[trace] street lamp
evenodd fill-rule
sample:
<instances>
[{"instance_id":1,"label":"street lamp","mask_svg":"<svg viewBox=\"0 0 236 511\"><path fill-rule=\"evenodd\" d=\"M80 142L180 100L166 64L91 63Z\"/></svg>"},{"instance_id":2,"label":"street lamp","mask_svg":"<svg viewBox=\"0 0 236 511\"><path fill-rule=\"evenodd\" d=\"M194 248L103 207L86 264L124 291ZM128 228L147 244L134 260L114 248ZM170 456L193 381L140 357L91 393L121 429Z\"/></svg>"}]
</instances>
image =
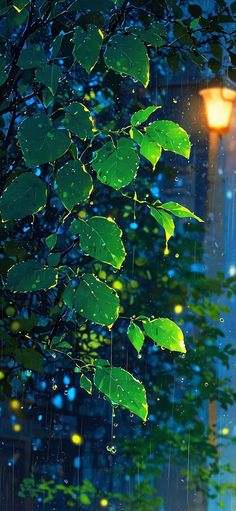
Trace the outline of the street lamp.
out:
<instances>
[{"instance_id":1,"label":"street lamp","mask_svg":"<svg viewBox=\"0 0 236 511\"><path fill-rule=\"evenodd\" d=\"M206 263L208 268L208 275L213 277L219 272L223 270L224 236L224 181L223 164L219 165L219 155L222 163L224 152L222 142L222 136L229 131L236 94L229 83L225 81L211 83L208 88L205 87L199 91L200 96L203 98L209 132L208 169L208 178L206 203L208 226L205 242Z\"/></svg>"},{"instance_id":2,"label":"street lamp","mask_svg":"<svg viewBox=\"0 0 236 511\"><path fill-rule=\"evenodd\" d=\"M214 87L205 88L199 91L199 93L202 97L204 101L206 112L207 122L209 130L216 132L220 134L226 133L229 129L232 116L233 109L236 96L236 91L232 89L225 86L220 87L218 86L212 86Z\"/></svg>"}]
</instances>

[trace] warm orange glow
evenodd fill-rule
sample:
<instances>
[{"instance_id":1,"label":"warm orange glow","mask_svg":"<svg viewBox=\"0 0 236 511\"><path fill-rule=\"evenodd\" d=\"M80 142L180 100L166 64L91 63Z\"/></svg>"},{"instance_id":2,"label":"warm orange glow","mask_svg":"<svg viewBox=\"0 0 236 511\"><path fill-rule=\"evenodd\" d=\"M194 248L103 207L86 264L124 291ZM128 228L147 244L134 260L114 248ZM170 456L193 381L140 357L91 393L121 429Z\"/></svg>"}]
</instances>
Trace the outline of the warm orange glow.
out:
<instances>
[{"instance_id":1,"label":"warm orange glow","mask_svg":"<svg viewBox=\"0 0 236 511\"><path fill-rule=\"evenodd\" d=\"M204 89L199 92L203 98L206 110L207 121L209 129L222 133L227 132L229 128L235 99L236 97L236 91L229 89L225 87L213 87Z\"/></svg>"}]
</instances>

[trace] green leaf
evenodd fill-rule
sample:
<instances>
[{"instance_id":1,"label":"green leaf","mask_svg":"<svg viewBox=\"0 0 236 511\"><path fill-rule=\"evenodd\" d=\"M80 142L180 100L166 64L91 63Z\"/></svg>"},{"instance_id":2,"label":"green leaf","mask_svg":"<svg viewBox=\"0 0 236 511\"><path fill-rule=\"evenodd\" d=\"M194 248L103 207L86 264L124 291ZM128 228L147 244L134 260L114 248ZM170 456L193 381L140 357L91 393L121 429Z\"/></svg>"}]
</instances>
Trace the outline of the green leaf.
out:
<instances>
[{"instance_id":1,"label":"green leaf","mask_svg":"<svg viewBox=\"0 0 236 511\"><path fill-rule=\"evenodd\" d=\"M67 131L59 129L55 129L51 120L45 113L38 113L24 120L20 125L18 131L18 138L26 164L30 167L34 167L43 163L51 162L62 156L68 149L71 142L69 137Z\"/></svg>"},{"instance_id":2,"label":"green leaf","mask_svg":"<svg viewBox=\"0 0 236 511\"><path fill-rule=\"evenodd\" d=\"M157 143L151 139L151 138L148 134L144 134L142 138L142 141L140 147L140 154L146 158L152 164L153 168L154 169L161 156L162 150L161 146Z\"/></svg>"},{"instance_id":3,"label":"green leaf","mask_svg":"<svg viewBox=\"0 0 236 511\"><path fill-rule=\"evenodd\" d=\"M46 244L50 251L51 250L55 247L55 246L57 242L57 235L58 234L54 233L50 235L45 239Z\"/></svg>"},{"instance_id":4,"label":"green leaf","mask_svg":"<svg viewBox=\"0 0 236 511\"><path fill-rule=\"evenodd\" d=\"M47 258L47 262L48 266L52 266L53 267L58 265L60 261L61 257L61 253L60 252L57 252L49 254Z\"/></svg>"},{"instance_id":5,"label":"green leaf","mask_svg":"<svg viewBox=\"0 0 236 511\"><path fill-rule=\"evenodd\" d=\"M129 339L135 348L138 353L139 353L142 348L144 341L145 337L142 331L137 324L136 324L132 321L131 321L127 331L127 336L128 334Z\"/></svg>"},{"instance_id":6,"label":"green leaf","mask_svg":"<svg viewBox=\"0 0 236 511\"><path fill-rule=\"evenodd\" d=\"M146 88L149 82L149 60L146 47L144 43L134 35L128 35L118 34L110 37L104 56L106 66L123 75L131 76L135 81L140 81Z\"/></svg>"},{"instance_id":7,"label":"green leaf","mask_svg":"<svg viewBox=\"0 0 236 511\"><path fill-rule=\"evenodd\" d=\"M29 4L29 0L14 0L13 4L13 8L19 13Z\"/></svg>"},{"instance_id":8,"label":"green leaf","mask_svg":"<svg viewBox=\"0 0 236 511\"><path fill-rule=\"evenodd\" d=\"M66 128L79 137L80 139L85 140L88 138L92 138L94 134L95 129L94 128L93 120L88 109L82 104L78 102L74 102L64 109L66 113L63 122Z\"/></svg>"},{"instance_id":9,"label":"green leaf","mask_svg":"<svg viewBox=\"0 0 236 511\"><path fill-rule=\"evenodd\" d=\"M50 344L50 349L71 349L72 347L68 342L64 340L64 338L65 334L64 334L60 336L54 336Z\"/></svg>"},{"instance_id":10,"label":"green leaf","mask_svg":"<svg viewBox=\"0 0 236 511\"><path fill-rule=\"evenodd\" d=\"M134 140L134 142L140 146L142 146L141 145L143 138L144 135L138 130L134 127L130 129L129 133L130 137Z\"/></svg>"},{"instance_id":11,"label":"green leaf","mask_svg":"<svg viewBox=\"0 0 236 511\"><path fill-rule=\"evenodd\" d=\"M78 204L85 202L89 197L93 189L93 182L91 176L86 171L84 167L79 160L73 160L68 162L62 167L58 171L56 177L56 192L60 199L66 209L71 210Z\"/></svg>"},{"instance_id":12,"label":"green leaf","mask_svg":"<svg viewBox=\"0 0 236 511\"><path fill-rule=\"evenodd\" d=\"M74 307L74 303L75 289L72 287L71 282L70 282L64 290L63 295L63 300L66 305L70 308L73 309Z\"/></svg>"},{"instance_id":13,"label":"green leaf","mask_svg":"<svg viewBox=\"0 0 236 511\"><path fill-rule=\"evenodd\" d=\"M154 342L158 344L162 347L167 349L171 351L175 351L183 353L186 353L186 350L184 342L184 338L182 330L172 321L167 318L160 318L150 321L143 321L144 327L146 333Z\"/></svg>"},{"instance_id":14,"label":"green leaf","mask_svg":"<svg viewBox=\"0 0 236 511\"><path fill-rule=\"evenodd\" d=\"M167 27L162 24L156 21L154 21L147 29L143 29L140 27L136 27L134 28L135 34L137 34L142 41L155 47L160 47L164 45L165 43L165 38L167 34ZM132 27L132 31L133 33L133 29Z\"/></svg>"},{"instance_id":15,"label":"green leaf","mask_svg":"<svg viewBox=\"0 0 236 511\"><path fill-rule=\"evenodd\" d=\"M0 210L3 221L22 218L26 216L38 213L41 209L45 207L47 198L47 191L46 186L41 179L31 172L25 172L16 177L5 190L0 200Z\"/></svg>"},{"instance_id":16,"label":"green leaf","mask_svg":"<svg viewBox=\"0 0 236 511\"><path fill-rule=\"evenodd\" d=\"M90 380L83 374L82 374L80 378L80 387L86 391L89 395L92 395L92 384Z\"/></svg>"},{"instance_id":17,"label":"green leaf","mask_svg":"<svg viewBox=\"0 0 236 511\"><path fill-rule=\"evenodd\" d=\"M177 124L171 121L162 120L160 121L154 121L151 125L146 128L146 131L153 141L157 143L165 150L171 151L183 156L188 159L190 155L190 143L189 138L185 130Z\"/></svg>"},{"instance_id":18,"label":"green leaf","mask_svg":"<svg viewBox=\"0 0 236 511\"><path fill-rule=\"evenodd\" d=\"M140 110L134 113L131 118L131 125L135 127L136 126L138 126L143 123L149 118L151 114L155 112L156 110L161 108L161 106L150 106L148 107Z\"/></svg>"},{"instance_id":19,"label":"green leaf","mask_svg":"<svg viewBox=\"0 0 236 511\"><path fill-rule=\"evenodd\" d=\"M6 64L6 60L5 56L1 55L0 56L0 86L4 84L8 76L6 71L5 70Z\"/></svg>"},{"instance_id":20,"label":"green leaf","mask_svg":"<svg viewBox=\"0 0 236 511\"><path fill-rule=\"evenodd\" d=\"M71 229L74 234L80 234L80 245L83 251L89 255L99 260L112 265L114 267L120 269L121 266L125 258L126 253L121 238L122 232L114 221L103 217L95 216L86 221L79 219L75 219L72 223Z\"/></svg>"},{"instance_id":21,"label":"green leaf","mask_svg":"<svg viewBox=\"0 0 236 511\"><path fill-rule=\"evenodd\" d=\"M64 35L65 34L59 34L59 35L55 37L52 43L51 51L52 53L52 59L56 58L58 55L60 51Z\"/></svg>"},{"instance_id":22,"label":"green leaf","mask_svg":"<svg viewBox=\"0 0 236 511\"><path fill-rule=\"evenodd\" d=\"M89 73L94 67L98 60L103 41L103 32L94 25L87 25L87 32L80 27L76 27L74 31L74 55L78 63Z\"/></svg>"},{"instance_id":23,"label":"green leaf","mask_svg":"<svg viewBox=\"0 0 236 511\"><path fill-rule=\"evenodd\" d=\"M108 185L117 190L127 185L135 178L139 164L139 160L134 143L129 138L121 137L118 141L116 147L113 142L107 142L97 153L92 162L92 165L97 174L98 179L103 183Z\"/></svg>"},{"instance_id":24,"label":"green leaf","mask_svg":"<svg viewBox=\"0 0 236 511\"><path fill-rule=\"evenodd\" d=\"M59 66L53 64L51 65L44 65L44 67L40 68L37 69L35 73L36 79L37 81L42 83L43 84L48 88L52 95L55 95L56 91L57 91L58 83L62 76L62 72Z\"/></svg>"},{"instance_id":25,"label":"green leaf","mask_svg":"<svg viewBox=\"0 0 236 511\"><path fill-rule=\"evenodd\" d=\"M83 317L95 323L111 327L118 317L119 313L119 299L116 292L91 274L86 274L81 279L79 287L76 291L74 305L77 312Z\"/></svg>"},{"instance_id":26,"label":"green leaf","mask_svg":"<svg viewBox=\"0 0 236 511\"><path fill-rule=\"evenodd\" d=\"M27 369L34 371L37 371L42 372L43 370L42 361L43 363L42 355L38 352L32 348L23 348L19 349L16 349L14 353L14 357L17 362L21 364Z\"/></svg>"},{"instance_id":27,"label":"green leaf","mask_svg":"<svg viewBox=\"0 0 236 511\"><path fill-rule=\"evenodd\" d=\"M25 262L21 262L11 267L8 273L6 287L10 289L14 292L23 292L36 291L44 289L48 289L53 287L57 285L58 273L56 269L50 267L44 266L40 263L34 260L30 260Z\"/></svg>"},{"instance_id":28,"label":"green leaf","mask_svg":"<svg viewBox=\"0 0 236 511\"><path fill-rule=\"evenodd\" d=\"M165 232L166 240L166 251L168 248L168 242L172 235L174 234L175 226L174 222L172 218L169 214L164 211L155 208L151 206L148 206L151 212L151 214L155 219L163 228Z\"/></svg>"},{"instance_id":29,"label":"green leaf","mask_svg":"<svg viewBox=\"0 0 236 511\"><path fill-rule=\"evenodd\" d=\"M112 404L122 406L138 416L143 420L146 421L148 413L148 408L145 389L142 383L133 377L130 373L123 369L118 367L112 367L96 364L96 368L94 378L94 383L99 390L105 395Z\"/></svg>"},{"instance_id":30,"label":"green leaf","mask_svg":"<svg viewBox=\"0 0 236 511\"><path fill-rule=\"evenodd\" d=\"M38 44L31 44L23 50L22 51L18 60L18 66L24 70L44 66L46 62L46 56L45 54L42 46Z\"/></svg>"},{"instance_id":31,"label":"green leaf","mask_svg":"<svg viewBox=\"0 0 236 511\"><path fill-rule=\"evenodd\" d=\"M159 207L170 212L176 216L182 218L193 218L199 221L200 222L204 222L201 218L197 216L187 208L183 206L176 202L170 201L168 202L163 204Z\"/></svg>"},{"instance_id":32,"label":"green leaf","mask_svg":"<svg viewBox=\"0 0 236 511\"><path fill-rule=\"evenodd\" d=\"M200 17L198 17L194 19L190 22L190 27L193 31L194 30L199 26Z\"/></svg>"}]
</instances>

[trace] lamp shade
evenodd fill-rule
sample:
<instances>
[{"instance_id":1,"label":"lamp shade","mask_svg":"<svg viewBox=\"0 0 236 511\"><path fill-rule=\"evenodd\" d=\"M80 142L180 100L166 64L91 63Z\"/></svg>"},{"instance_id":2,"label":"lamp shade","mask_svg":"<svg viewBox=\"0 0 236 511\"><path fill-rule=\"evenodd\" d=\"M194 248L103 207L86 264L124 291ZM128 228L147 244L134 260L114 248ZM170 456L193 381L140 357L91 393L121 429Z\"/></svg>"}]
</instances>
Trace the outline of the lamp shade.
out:
<instances>
[{"instance_id":1,"label":"lamp shade","mask_svg":"<svg viewBox=\"0 0 236 511\"><path fill-rule=\"evenodd\" d=\"M199 93L203 98L205 106L207 119L208 128L219 133L224 133L229 130L235 98L236 98L236 91L226 87L208 87L210 88L205 88L199 91Z\"/></svg>"}]
</instances>

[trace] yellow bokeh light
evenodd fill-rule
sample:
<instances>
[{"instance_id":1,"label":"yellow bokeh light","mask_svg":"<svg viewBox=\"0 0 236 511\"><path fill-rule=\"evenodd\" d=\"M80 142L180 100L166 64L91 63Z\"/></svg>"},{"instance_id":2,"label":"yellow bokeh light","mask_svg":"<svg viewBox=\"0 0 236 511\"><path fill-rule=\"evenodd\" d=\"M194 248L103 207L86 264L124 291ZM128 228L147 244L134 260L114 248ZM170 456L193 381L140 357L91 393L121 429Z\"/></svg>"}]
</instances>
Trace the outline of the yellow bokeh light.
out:
<instances>
[{"instance_id":1,"label":"yellow bokeh light","mask_svg":"<svg viewBox=\"0 0 236 511\"><path fill-rule=\"evenodd\" d=\"M123 285L121 281L117 280L116 280L112 283L112 287L116 290L121 290L123 289Z\"/></svg>"},{"instance_id":2,"label":"yellow bokeh light","mask_svg":"<svg viewBox=\"0 0 236 511\"><path fill-rule=\"evenodd\" d=\"M181 314L183 312L183 308L182 305L178 304L180 305L175 305L174 310L175 313L177 314Z\"/></svg>"},{"instance_id":3,"label":"yellow bokeh light","mask_svg":"<svg viewBox=\"0 0 236 511\"><path fill-rule=\"evenodd\" d=\"M20 408L20 402L16 399L12 399L10 402L10 406L12 410L19 410Z\"/></svg>"},{"instance_id":4,"label":"yellow bokeh light","mask_svg":"<svg viewBox=\"0 0 236 511\"><path fill-rule=\"evenodd\" d=\"M20 329L20 325L19 321L13 321L11 324L11 330L14 332L18 332Z\"/></svg>"},{"instance_id":5,"label":"yellow bokeh light","mask_svg":"<svg viewBox=\"0 0 236 511\"><path fill-rule=\"evenodd\" d=\"M221 430L221 434L225 436L227 436L229 433L230 432L229 428L225 427Z\"/></svg>"},{"instance_id":6,"label":"yellow bokeh light","mask_svg":"<svg viewBox=\"0 0 236 511\"><path fill-rule=\"evenodd\" d=\"M73 444L74 442L74 444L79 446L83 444L83 437L80 435L76 433L75 433L71 435L71 440Z\"/></svg>"},{"instance_id":7,"label":"yellow bokeh light","mask_svg":"<svg viewBox=\"0 0 236 511\"><path fill-rule=\"evenodd\" d=\"M13 431L16 432L20 432L22 428L21 424L17 423L16 422L13 426Z\"/></svg>"},{"instance_id":8,"label":"yellow bokeh light","mask_svg":"<svg viewBox=\"0 0 236 511\"><path fill-rule=\"evenodd\" d=\"M107 507L108 505L108 499L104 498L103 497L100 501L100 506L103 507Z\"/></svg>"},{"instance_id":9,"label":"yellow bokeh light","mask_svg":"<svg viewBox=\"0 0 236 511\"><path fill-rule=\"evenodd\" d=\"M2 371L0 371L0 380L3 380L5 376L5 373Z\"/></svg>"}]
</instances>

